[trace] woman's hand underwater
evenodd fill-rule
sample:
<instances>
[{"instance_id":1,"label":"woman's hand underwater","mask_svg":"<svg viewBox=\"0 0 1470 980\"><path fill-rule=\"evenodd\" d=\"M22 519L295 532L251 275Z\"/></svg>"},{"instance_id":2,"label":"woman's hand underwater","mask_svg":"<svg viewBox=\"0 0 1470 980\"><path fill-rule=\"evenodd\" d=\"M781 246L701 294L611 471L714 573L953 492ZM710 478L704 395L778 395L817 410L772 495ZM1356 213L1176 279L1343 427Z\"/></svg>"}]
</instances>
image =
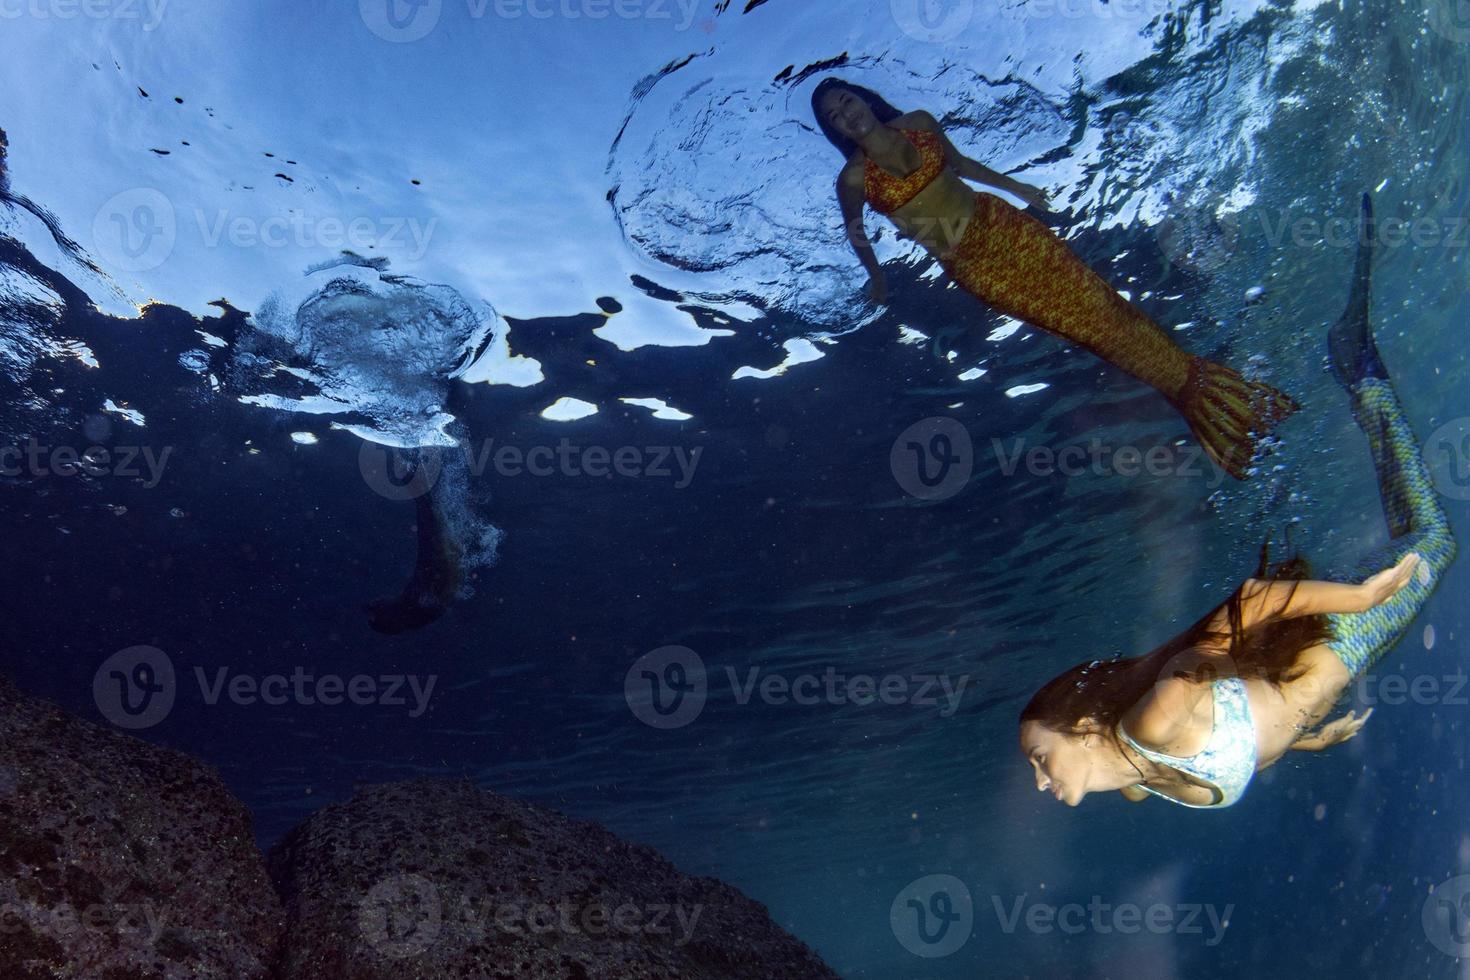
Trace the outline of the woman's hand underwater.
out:
<instances>
[{"instance_id":1,"label":"woman's hand underwater","mask_svg":"<svg viewBox=\"0 0 1470 980\"><path fill-rule=\"evenodd\" d=\"M1374 709L1370 708L1359 717L1353 711L1324 725L1316 733L1302 737L1292 747L1302 749L1322 749L1336 745L1351 739L1363 728Z\"/></svg>"},{"instance_id":2,"label":"woman's hand underwater","mask_svg":"<svg viewBox=\"0 0 1470 980\"><path fill-rule=\"evenodd\" d=\"M1409 584L1420 564L1421 559L1417 553L1409 552L1394 566L1370 577L1359 586L1363 593L1364 609L1371 609L1386 602Z\"/></svg>"},{"instance_id":3,"label":"woman's hand underwater","mask_svg":"<svg viewBox=\"0 0 1470 980\"><path fill-rule=\"evenodd\" d=\"M1330 721L1317 731L1317 741L1322 742L1322 748L1346 742L1363 729L1373 712L1373 707L1359 716L1353 710L1334 721Z\"/></svg>"},{"instance_id":4,"label":"woman's hand underwater","mask_svg":"<svg viewBox=\"0 0 1470 980\"><path fill-rule=\"evenodd\" d=\"M1012 191L1030 206L1042 211L1050 211L1050 206L1045 191L1038 187L1023 183L1017 182Z\"/></svg>"},{"instance_id":5,"label":"woman's hand underwater","mask_svg":"<svg viewBox=\"0 0 1470 980\"><path fill-rule=\"evenodd\" d=\"M867 286L866 294L870 301L879 306L886 304L886 278L881 272L870 277Z\"/></svg>"}]
</instances>

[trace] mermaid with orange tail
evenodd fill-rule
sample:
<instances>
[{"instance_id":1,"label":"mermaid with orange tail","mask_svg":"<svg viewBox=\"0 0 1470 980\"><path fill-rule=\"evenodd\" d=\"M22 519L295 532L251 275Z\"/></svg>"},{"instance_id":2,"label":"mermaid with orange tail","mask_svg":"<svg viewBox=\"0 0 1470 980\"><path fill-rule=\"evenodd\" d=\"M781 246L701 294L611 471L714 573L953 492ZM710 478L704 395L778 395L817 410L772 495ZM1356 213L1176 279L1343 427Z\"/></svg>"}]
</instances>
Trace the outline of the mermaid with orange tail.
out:
<instances>
[{"instance_id":1,"label":"mermaid with orange tail","mask_svg":"<svg viewBox=\"0 0 1470 980\"><path fill-rule=\"evenodd\" d=\"M884 302L884 277L863 227L863 202L894 220L900 234L923 244L955 282L993 308L1076 343L1161 392L1182 415L1206 452L1230 475L1243 479L1258 440L1299 407L1293 398L1268 385L1246 380L1231 368L1185 353L1149 316L1126 300L1040 221L992 194L972 190L961 178L989 184L1043 209L1047 201L1040 190L997 173L958 152L932 115L923 111L901 113L869 90L831 77L818 85L812 96L813 111L824 134L849 160L837 179L837 194L851 243L870 276L869 297Z\"/></svg>"}]
</instances>

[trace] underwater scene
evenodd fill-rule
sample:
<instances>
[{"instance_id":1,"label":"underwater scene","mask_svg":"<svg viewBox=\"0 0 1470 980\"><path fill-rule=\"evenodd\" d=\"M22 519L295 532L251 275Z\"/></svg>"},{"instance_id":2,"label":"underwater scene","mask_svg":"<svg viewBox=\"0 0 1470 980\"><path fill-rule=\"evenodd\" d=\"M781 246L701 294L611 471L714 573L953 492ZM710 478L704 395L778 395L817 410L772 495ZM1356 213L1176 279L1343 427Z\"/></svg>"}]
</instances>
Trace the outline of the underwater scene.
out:
<instances>
[{"instance_id":1,"label":"underwater scene","mask_svg":"<svg viewBox=\"0 0 1470 980\"><path fill-rule=\"evenodd\" d=\"M0 585L0 980L487 978L968 980L972 978L1470 977L1470 567L1457 559L1457 531L1470 525L1470 4L1443 0L0 0Z\"/></svg>"}]
</instances>

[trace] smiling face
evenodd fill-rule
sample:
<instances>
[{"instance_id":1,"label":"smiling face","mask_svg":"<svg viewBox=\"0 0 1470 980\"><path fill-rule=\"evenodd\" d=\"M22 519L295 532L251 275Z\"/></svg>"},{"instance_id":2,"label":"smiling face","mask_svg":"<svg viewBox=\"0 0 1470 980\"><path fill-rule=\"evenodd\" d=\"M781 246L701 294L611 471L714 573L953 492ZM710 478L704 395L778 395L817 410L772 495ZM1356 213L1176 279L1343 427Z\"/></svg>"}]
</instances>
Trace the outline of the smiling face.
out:
<instances>
[{"instance_id":1,"label":"smiling face","mask_svg":"<svg viewBox=\"0 0 1470 980\"><path fill-rule=\"evenodd\" d=\"M822 98L821 110L836 131L848 139L859 142L879 125L879 121L865 101L850 91L842 88L835 88Z\"/></svg>"},{"instance_id":2,"label":"smiling face","mask_svg":"<svg viewBox=\"0 0 1470 980\"><path fill-rule=\"evenodd\" d=\"M1052 730L1035 721L1026 721L1020 727L1020 745L1023 754L1033 767L1038 790L1051 792L1057 799L1075 807L1086 794L1099 788L1093 785L1101 763L1104 740L1100 734L1073 735Z\"/></svg>"}]
</instances>

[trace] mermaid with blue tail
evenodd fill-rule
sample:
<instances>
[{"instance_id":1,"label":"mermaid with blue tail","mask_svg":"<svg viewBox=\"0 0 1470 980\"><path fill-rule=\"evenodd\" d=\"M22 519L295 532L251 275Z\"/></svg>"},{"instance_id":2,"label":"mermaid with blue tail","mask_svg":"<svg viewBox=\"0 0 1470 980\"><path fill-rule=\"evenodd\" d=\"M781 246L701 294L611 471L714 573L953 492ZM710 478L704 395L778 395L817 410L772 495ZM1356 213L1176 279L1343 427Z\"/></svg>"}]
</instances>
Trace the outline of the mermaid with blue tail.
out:
<instances>
[{"instance_id":1,"label":"mermaid with blue tail","mask_svg":"<svg viewBox=\"0 0 1470 980\"><path fill-rule=\"evenodd\" d=\"M1144 656L1078 665L1046 684L1020 714L1020 749L1034 769L1037 787L1074 806L1088 793L1117 790L1132 801L1156 795L1193 808L1219 808L1238 801L1254 775L1292 750L1318 751L1354 737L1371 713L1349 714L1321 725L1348 687L1395 646L1430 596L1455 556L1456 544L1396 392L1375 346L1368 319L1370 270L1374 243L1371 202L1364 194L1351 295L1345 312L1328 333L1329 359L1333 375L1348 393L1355 420L1369 441L1390 540L1349 574L1333 581L1309 579L1306 562L1296 557L1273 567L1263 549L1261 567L1229 599L1175 639Z\"/></svg>"}]
</instances>

